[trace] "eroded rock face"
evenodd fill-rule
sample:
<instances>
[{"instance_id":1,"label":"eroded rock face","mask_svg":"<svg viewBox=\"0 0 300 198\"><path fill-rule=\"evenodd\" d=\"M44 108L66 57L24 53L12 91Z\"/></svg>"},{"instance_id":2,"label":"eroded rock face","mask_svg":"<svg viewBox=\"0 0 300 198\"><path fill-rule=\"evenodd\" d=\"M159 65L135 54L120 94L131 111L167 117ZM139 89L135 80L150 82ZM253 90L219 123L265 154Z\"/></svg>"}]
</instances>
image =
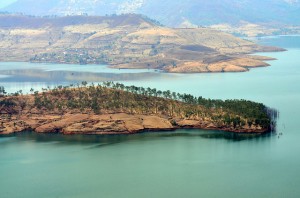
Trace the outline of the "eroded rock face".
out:
<instances>
[{"instance_id":1,"label":"eroded rock face","mask_svg":"<svg viewBox=\"0 0 300 198\"><path fill-rule=\"evenodd\" d=\"M82 122L89 118L89 116L84 114L76 114L74 115L67 115L63 118L57 121L52 122L38 126L35 130L35 131L40 133L47 132L60 132L65 128L72 124Z\"/></svg>"},{"instance_id":2,"label":"eroded rock face","mask_svg":"<svg viewBox=\"0 0 300 198\"><path fill-rule=\"evenodd\" d=\"M75 134L79 133L86 134L107 134L114 133L118 134L127 133L135 133L140 131L155 130L166 130L166 129L170 130L174 128L170 122L166 119L155 116L131 115L122 113L120 114L109 114L97 116L90 116L88 121L83 120L79 122L74 123L62 128L61 132L65 134Z\"/></svg>"},{"instance_id":3,"label":"eroded rock face","mask_svg":"<svg viewBox=\"0 0 300 198\"><path fill-rule=\"evenodd\" d=\"M2 126L0 126L0 134L7 134L25 131L28 130L32 130L38 133L62 133L67 135L70 134L130 134L145 131L156 131L173 130L181 128L193 128L215 130L220 130L236 132L256 132L260 133L265 132L265 130L254 126L241 128L239 129L222 126L218 126L215 124L207 121L180 119L175 120L151 115L133 115L124 113L108 114L97 115L91 114L76 113L74 114L66 114L62 116L56 115L24 115L20 117L12 117L10 121L4 122L2 121Z\"/></svg>"},{"instance_id":4,"label":"eroded rock face","mask_svg":"<svg viewBox=\"0 0 300 198\"><path fill-rule=\"evenodd\" d=\"M100 115L78 114L67 114L61 117L55 116L44 115L45 120L39 116L23 116L21 120L16 119L6 123L1 129L0 133L5 134L16 132L25 131L23 130L31 129L39 133L55 133L57 132L67 134L110 134L135 133L140 131L157 130L171 130L175 128L172 125L169 120L155 116L135 115L131 115L123 113L117 114L106 114Z\"/></svg>"}]
</instances>

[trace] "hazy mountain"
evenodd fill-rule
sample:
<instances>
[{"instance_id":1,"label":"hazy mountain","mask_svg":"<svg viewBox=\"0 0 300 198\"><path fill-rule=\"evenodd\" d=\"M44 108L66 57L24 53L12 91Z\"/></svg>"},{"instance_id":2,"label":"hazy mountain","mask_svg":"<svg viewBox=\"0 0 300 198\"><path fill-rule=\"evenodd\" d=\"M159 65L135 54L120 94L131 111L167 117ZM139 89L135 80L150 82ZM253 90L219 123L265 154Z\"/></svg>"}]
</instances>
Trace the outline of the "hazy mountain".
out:
<instances>
[{"instance_id":1,"label":"hazy mountain","mask_svg":"<svg viewBox=\"0 0 300 198\"><path fill-rule=\"evenodd\" d=\"M300 24L300 1L296 0L209 0L158 0L50 0L19 0L1 10L12 12L20 12L32 15L69 15L86 13L92 15L118 14L125 13L137 13L144 14L159 21L164 24L171 26L178 26L182 24L207 25L222 23L226 23L235 24L244 21L252 23L269 23Z\"/></svg>"},{"instance_id":2,"label":"hazy mountain","mask_svg":"<svg viewBox=\"0 0 300 198\"><path fill-rule=\"evenodd\" d=\"M164 0L163 2L160 0L151 0L151 3L147 3L141 8L140 12L147 14L151 17L155 17L163 23L170 25L178 25L186 20L193 24L200 25L207 25L219 23L227 23L234 24L243 21L254 23L268 23L272 22L291 23L300 23L299 19L300 17L300 2L287 2L283 0L213 0L209 1L205 0L189 0L181 1Z\"/></svg>"}]
</instances>

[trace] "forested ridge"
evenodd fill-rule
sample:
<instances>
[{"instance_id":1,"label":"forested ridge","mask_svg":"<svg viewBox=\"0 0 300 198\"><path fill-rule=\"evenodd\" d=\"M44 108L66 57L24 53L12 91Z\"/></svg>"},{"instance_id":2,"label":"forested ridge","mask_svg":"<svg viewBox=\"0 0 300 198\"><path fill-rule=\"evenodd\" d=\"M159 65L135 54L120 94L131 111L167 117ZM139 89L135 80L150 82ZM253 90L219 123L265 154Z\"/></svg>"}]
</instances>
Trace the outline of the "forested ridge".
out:
<instances>
[{"instance_id":1,"label":"forested ridge","mask_svg":"<svg viewBox=\"0 0 300 198\"><path fill-rule=\"evenodd\" d=\"M263 104L245 100L220 100L206 99L202 97L196 97L192 95L173 92L169 90L163 91L155 89L132 86L127 86L121 83L107 82L96 85L93 84L89 85L86 81L81 84L66 86L59 86L52 89L45 89L41 92L31 90L34 100L33 102L26 101L26 97L15 97L22 94L22 90L10 96L4 97L0 101L0 106L5 107L19 106L21 109L32 108L43 109L47 111L54 111L63 114L71 110L77 110L83 113L92 112L96 114L111 113L122 113L149 115L157 115L166 117L173 119L171 124L176 125L176 119L188 119L195 120L210 121L219 126L226 126L235 128L246 127L260 127L264 129L271 129L275 124L275 120L278 115L276 110L268 108Z\"/></svg>"}]
</instances>

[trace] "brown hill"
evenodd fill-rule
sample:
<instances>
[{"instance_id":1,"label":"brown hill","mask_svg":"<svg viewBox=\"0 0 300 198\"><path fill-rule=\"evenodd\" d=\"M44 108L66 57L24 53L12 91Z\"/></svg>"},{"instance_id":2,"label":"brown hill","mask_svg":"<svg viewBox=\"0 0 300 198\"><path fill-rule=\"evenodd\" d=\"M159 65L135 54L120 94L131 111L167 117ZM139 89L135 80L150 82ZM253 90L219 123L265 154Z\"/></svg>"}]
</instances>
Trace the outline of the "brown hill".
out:
<instances>
[{"instance_id":1,"label":"brown hill","mask_svg":"<svg viewBox=\"0 0 300 198\"><path fill-rule=\"evenodd\" d=\"M134 133L142 131L157 130L172 130L180 128L195 128L221 130L235 132L260 133L267 132L273 129L277 115L277 111L269 108L262 104L244 100L214 100L197 97L187 94L181 94L169 91L162 91L155 89L131 86L126 86L122 84L107 82L100 86L86 86L88 82L82 82L83 87L67 86L68 87L59 86L51 90L45 90L41 93L35 92L31 95L20 95L20 93L16 93L12 95L4 95L5 91L3 87L0 87L0 135L29 130L33 130L37 132L60 132L66 134L113 134Z\"/></svg>"},{"instance_id":2,"label":"brown hill","mask_svg":"<svg viewBox=\"0 0 300 198\"><path fill-rule=\"evenodd\" d=\"M138 15L130 14L127 15L99 17L93 16L78 16L56 17L50 18L22 16L18 15L0 15L0 61L21 61L67 63L91 64L106 63L115 68L155 68L170 72L208 72L247 71L250 67L269 66L262 61L260 57L245 55L247 54L260 51L278 51L283 49L272 47L266 47L260 46L252 42L241 39L228 34L207 28L183 29L178 29L163 27L154 22L150 19Z\"/></svg>"}]
</instances>

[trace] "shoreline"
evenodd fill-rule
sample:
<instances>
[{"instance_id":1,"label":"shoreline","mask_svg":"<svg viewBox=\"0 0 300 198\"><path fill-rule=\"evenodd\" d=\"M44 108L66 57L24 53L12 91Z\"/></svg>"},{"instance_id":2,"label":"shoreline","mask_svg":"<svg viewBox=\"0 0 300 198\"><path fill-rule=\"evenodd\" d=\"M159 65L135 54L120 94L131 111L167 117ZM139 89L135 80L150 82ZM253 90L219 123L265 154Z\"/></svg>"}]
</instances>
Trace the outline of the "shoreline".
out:
<instances>
[{"instance_id":1,"label":"shoreline","mask_svg":"<svg viewBox=\"0 0 300 198\"><path fill-rule=\"evenodd\" d=\"M233 73L244 72L248 72L252 69L259 68L268 67L272 66L266 62L277 60L275 59L270 57L269 59L263 60L262 60L260 64L252 65L254 66L242 65L244 66L236 65L231 65L234 67L233 69L229 68L229 69L221 67L215 70L209 70L210 65L205 66L205 70L198 71L197 68L190 67L186 70L181 70L181 68L178 69L181 71L172 70L174 69L169 69L165 70L160 68L155 68L133 67L122 67L122 65L114 65L109 64L105 65L101 64L87 64L83 65L76 63L72 63L50 62L41 62L19 61L6 61L0 60L0 62L5 63L17 63L38 64L43 64L48 65L46 64L63 65L67 65L86 66L84 65L104 66L107 68L118 71L119 70L146 70L150 72L157 73L164 73L185 74L191 74L212 73ZM227 64L227 62L221 62L213 63L222 65ZM257 52L260 53L266 53L264 52Z\"/></svg>"},{"instance_id":2,"label":"shoreline","mask_svg":"<svg viewBox=\"0 0 300 198\"><path fill-rule=\"evenodd\" d=\"M34 117L26 116L22 116L19 118L15 118L5 122L5 128L1 129L0 135L7 135L17 133L21 133L27 131L31 131L37 133L49 133L47 134L57 133L65 135L73 135L77 134L86 135L110 135L133 134L147 132L152 132L156 131L160 132L167 131L173 131L181 129L195 129L213 131L211 130L244 134L263 134L271 132L271 130L253 126L249 127L241 126L237 128L230 126L223 125L217 126L213 121L204 121L193 119L170 119L155 115L141 115L121 113L101 114L98 115L94 114L78 114L54 115L54 114L39 116L38 114Z\"/></svg>"},{"instance_id":3,"label":"shoreline","mask_svg":"<svg viewBox=\"0 0 300 198\"><path fill-rule=\"evenodd\" d=\"M113 135L132 135L146 133L154 133L171 132L175 132L179 130L201 130L209 132L221 132L228 133L245 135L252 134L261 135L271 133L273 132L270 130L264 131L266 130L258 131L253 131L249 132L243 131L244 132L238 131L223 130L219 128L202 128L184 127L180 127L182 128L164 129L157 130L155 129L150 129L142 130L134 132L99 132L79 133L71 133L51 132L41 132L39 133L33 130L27 129L18 132L4 133L0 132L0 137L8 136L13 135L25 133L44 134L58 134L68 136L79 135L83 135L87 136L92 135L100 136Z\"/></svg>"},{"instance_id":4,"label":"shoreline","mask_svg":"<svg viewBox=\"0 0 300 198\"><path fill-rule=\"evenodd\" d=\"M195 131L200 130L213 133L216 132L221 132L230 134L251 135L262 135L272 133L272 131L270 130L263 132L239 132L229 131L218 129L212 129L194 128L175 128L175 129L155 130L144 130L133 133L131 132L125 132L121 133L117 132L113 132L109 133L110 132L96 133L75 133L63 134L65 133L56 132L38 133L33 130L26 130L19 132L6 133L4 134L0 132L0 138L3 137L8 137L12 135L22 134L29 133L37 134L52 135L74 136L78 135L89 136L109 136L128 135L133 135L147 133L165 133L163 132L170 133L176 133L177 131L184 130L190 130Z\"/></svg>"}]
</instances>

